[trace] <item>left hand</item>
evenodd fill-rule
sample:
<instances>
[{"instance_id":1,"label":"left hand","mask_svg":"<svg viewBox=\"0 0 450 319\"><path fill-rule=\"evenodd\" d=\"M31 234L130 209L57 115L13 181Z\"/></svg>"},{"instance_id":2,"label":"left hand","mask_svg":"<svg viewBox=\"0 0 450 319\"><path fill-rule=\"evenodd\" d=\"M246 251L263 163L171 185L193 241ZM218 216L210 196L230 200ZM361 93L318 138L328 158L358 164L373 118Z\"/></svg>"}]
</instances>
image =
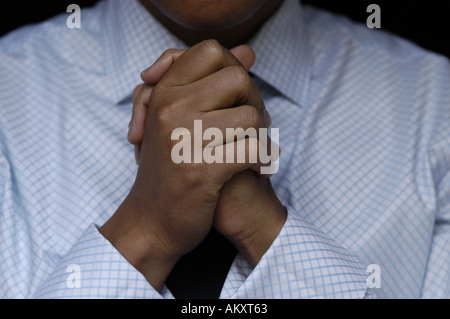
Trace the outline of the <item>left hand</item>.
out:
<instances>
[{"instance_id":1,"label":"left hand","mask_svg":"<svg viewBox=\"0 0 450 319\"><path fill-rule=\"evenodd\" d=\"M279 200L273 189L269 178L263 177L251 170L246 170L236 174L225 184L221 190L214 217L214 226L219 232L231 241L250 263L254 268L261 258L270 247L282 228L286 220L287 215L286 210Z\"/></svg>"},{"instance_id":2,"label":"left hand","mask_svg":"<svg viewBox=\"0 0 450 319\"><path fill-rule=\"evenodd\" d=\"M214 227L223 235L230 240L254 267L256 265L278 235L286 220L287 214L285 209L274 192L269 178L260 176L255 171L247 170L236 174L226 183L221 190L214 217ZM175 60L183 54L184 50L172 50L171 59L161 59L155 62L150 71L143 71L142 78L145 83L138 86L133 93L134 104L133 109L133 114L127 139L135 146L136 161L139 162L140 145L142 141L148 105L153 87L167 71ZM254 62L254 56L249 56L249 47L240 46L230 50L248 71Z\"/></svg>"}]
</instances>

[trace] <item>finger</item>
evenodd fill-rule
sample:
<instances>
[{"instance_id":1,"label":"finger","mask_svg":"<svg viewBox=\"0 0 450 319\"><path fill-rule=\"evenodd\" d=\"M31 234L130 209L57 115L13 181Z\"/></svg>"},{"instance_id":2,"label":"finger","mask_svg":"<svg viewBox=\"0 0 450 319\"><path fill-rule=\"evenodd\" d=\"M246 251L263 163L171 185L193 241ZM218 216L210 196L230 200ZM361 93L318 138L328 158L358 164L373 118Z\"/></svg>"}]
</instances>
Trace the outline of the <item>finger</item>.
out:
<instances>
[{"instance_id":1,"label":"finger","mask_svg":"<svg viewBox=\"0 0 450 319\"><path fill-rule=\"evenodd\" d=\"M128 141L132 144L136 145L141 143L144 132L145 125L145 121L147 116L148 106L153 88L153 86L147 84L143 84L139 91L133 105L132 118L130 124L128 135ZM135 92L139 89L137 88Z\"/></svg>"},{"instance_id":2,"label":"finger","mask_svg":"<svg viewBox=\"0 0 450 319\"><path fill-rule=\"evenodd\" d=\"M141 146L141 144L139 144L134 146L134 151L136 164L139 165L140 163Z\"/></svg>"},{"instance_id":3,"label":"finger","mask_svg":"<svg viewBox=\"0 0 450 319\"><path fill-rule=\"evenodd\" d=\"M258 137L248 137L225 144L214 147L214 150L219 150L219 152L224 152L224 163L233 163L238 170L245 168L252 170L264 177L269 177L276 173L278 169L278 161L281 151L278 144L271 140L267 131L259 130ZM209 153L204 151L204 155ZM204 161L207 161L206 156Z\"/></svg>"},{"instance_id":4,"label":"finger","mask_svg":"<svg viewBox=\"0 0 450 319\"><path fill-rule=\"evenodd\" d=\"M256 58L255 52L253 50L250 46L246 45L240 45L230 50L230 51L242 64L247 71L249 71L255 62Z\"/></svg>"},{"instance_id":5,"label":"finger","mask_svg":"<svg viewBox=\"0 0 450 319\"><path fill-rule=\"evenodd\" d=\"M144 82L148 84L155 84L161 80L161 79L167 72L173 64L186 50L176 49L169 49L164 52L155 62L154 64L147 69L141 73L141 77Z\"/></svg>"},{"instance_id":6,"label":"finger","mask_svg":"<svg viewBox=\"0 0 450 319\"><path fill-rule=\"evenodd\" d=\"M179 88L179 93L184 96L184 104L192 106L193 110L206 112L229 107L233 107L237 105L252 105L262 113L265 109L264 103L260 95L257 87L249 75L242 67L230 66L188 85Z\"/></svg>"},{"instance_id":7,"label":"finger","mask_svg":"<svg viewBox=\"0 0 450 319\"><path fill-rule=\"evenodd\" d=\"M228 50L222 46L215 40L206 40L192 47L176 59L162 80L166 85L173 86L182 86L199 80L227 66L239 66L245 69L242 63ZM249 66L251 63L251 58L254 54L250 47L248 50L243 48L236 49L241 56L246 56L250 62L246 62Z\"/></svg>"},{"instance_id":8,"label":"finger","mask_svg":"<svg viewBox=\"0 0 450 319\"><path fill-rule=\"evenodd\" d=\"M268 164L262 164L259 158L260 149L264 149L266 147L257 139L259 138L252 137L213 147L205 147L203 151L203 157L205 162L208 163L209 174L213 174L220 181L224 183L237 173L249 169L254 171L261 175L262 169L263 166L267 167ZM266 175L271 172L266 172Z\"/></svg>"},{"instance_id":9,"label":"finger","mask_svg":"<svg viewBox=\"0 0 450 319\"><path fill-rule=\"evenodd\" d=\"M186 50L176 49L169 49L163 53L151 67L142 72L141 77L144 82L150 84L155 84L163 77L173 64ZM248 72L256 60L255 54L252 48L247 45L241 45L229 50L235 57L244 67Z\"/></svg>"},{"instance_id":10,"label":"finger","mask_svg":"<svg viewBox=\"0 0 450 319\"><path fill-rule=\"evenodd\" d=\"M260 164L259 169L257 172L260 176L269 178L278 171L279 165L279 160L281 152L280 147L278 143L278 137L276 138L276 142L269 136L268 131L264 132L260 132L258 137L259 143L259 155L258 159Z\"/></svg>"},{"instance_id":11,"label":"finger","mask_svg":"<svg viewBox=\"0 0 450 319\"><path fill-rule=\"evenodd\" d=\"M266 127L266 123L264 117L252 106L248 105L244 105L235 108L218 110L214 112L205 113L202 119L203 133L203 146L213 147L251 137L258 137L259 130Z\"/></svg>"},{"instance_id":12,"label":"finger","mask_svg":"<svg viewBox=\"0 0 450 319\"><path fill-rule=\"evenodd\" d=\"M138 96L141 90L144 85L144 83L140 84L134 89L134 90L132 94L132 97L133 101L136 100L136 99Z\"/></svg>"}]
</instances>

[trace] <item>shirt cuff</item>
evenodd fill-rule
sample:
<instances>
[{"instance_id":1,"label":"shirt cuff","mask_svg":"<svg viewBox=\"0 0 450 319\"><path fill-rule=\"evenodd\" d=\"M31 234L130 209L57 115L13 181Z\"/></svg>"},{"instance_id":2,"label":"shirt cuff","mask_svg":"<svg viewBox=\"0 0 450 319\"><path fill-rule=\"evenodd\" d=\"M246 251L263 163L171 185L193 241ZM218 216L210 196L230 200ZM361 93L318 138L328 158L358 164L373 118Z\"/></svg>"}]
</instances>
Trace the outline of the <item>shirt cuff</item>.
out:
<instances>
[{"instance_id":1,"label":"shirt cuff","mask_svg":"<svg viewBox=\"0 0 450 319\"><path fill-rule=\"evenodd\" d=\"M154 299L173 298L165 286L160 293L151 286L140 272L135 269L114 247L114 246L101 235L96 226L92 224L85 231L75 244L61 261L47 280L42 284L35 294L34 298L52 299L56 298L67 299L99 299L122 298L149 298Z\"/></svg>"},{"instance_id":2,"label":"shirt cuff","mask_svg":"<svg viewBox=\"0 0 450 319\"><path fill-rule=\"evenodd\" d=\"M291 207L287 207L288 217L282 230L271 246L254 269L248 263L241 255L237 256L230 269L221 294L221 298L252 299L264 298L283 299L318 298L365 298L374 296L367 287L367 278L366 267L362 264L347 250L313 225L300 218Z\"/></svg>"}]
</instances>

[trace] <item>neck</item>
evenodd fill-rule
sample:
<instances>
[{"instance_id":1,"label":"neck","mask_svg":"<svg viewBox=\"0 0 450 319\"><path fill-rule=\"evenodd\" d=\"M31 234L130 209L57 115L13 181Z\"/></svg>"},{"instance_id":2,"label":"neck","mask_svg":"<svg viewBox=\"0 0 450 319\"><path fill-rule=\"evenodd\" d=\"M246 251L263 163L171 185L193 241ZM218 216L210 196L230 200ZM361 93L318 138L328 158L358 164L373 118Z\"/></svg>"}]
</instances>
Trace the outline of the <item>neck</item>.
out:
<instances>
[{"instance_id":1,"label":"neck","mask_svg":"<svg viewBox=\"0 0 450 319\"><path fill-rule=\"evenodd\" d=\"M189 46L192 46L204 40L211 39L215 39L220 42L223 46L229 49L241 44L245 44L259 29L264 23L277 9L282 2L282 0L267 1L266 5L263 6L252 19L244 22L237 26L231 28L218 31L198 30L189 29L178 24L159 11L149 0L139 0L144 7L163 25L173 34Z\"/></svg>"}]
</instances>

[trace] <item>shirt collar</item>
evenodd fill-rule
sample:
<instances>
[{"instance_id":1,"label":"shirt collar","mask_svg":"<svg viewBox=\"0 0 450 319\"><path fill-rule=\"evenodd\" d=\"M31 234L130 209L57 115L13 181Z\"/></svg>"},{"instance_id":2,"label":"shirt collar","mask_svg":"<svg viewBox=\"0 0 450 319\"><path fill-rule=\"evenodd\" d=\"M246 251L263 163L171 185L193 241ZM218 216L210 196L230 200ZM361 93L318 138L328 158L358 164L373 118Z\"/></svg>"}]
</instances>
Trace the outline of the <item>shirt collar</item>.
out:
<instances>
[{"instance_id":1,"label":"shirt collar","mask_svg":"<svg viewBox=\"0 0 450 319\"><path fill-rule=\"evenodd\" d=\"M256 75L288 98L293 102L300 105L305 105L307 100L307 96L310 80L310 71L311 65L307 30L303 15L303 11L299 0L284 0L284 2L274 15L267 21L249 43L255 51L256 55L256 61L251 71Z\"/></svg>"},{"instance_id":2,"label":"shirt collar","mask_svg":"<svg viewBox=\"0 0 450 319\"><path fill-rule=\"evenodd\" d=\"M140 78L140 73L151 64L166 50L170 48L187 48L185 44L173 35L154 18L148 12L137 0L115 0L107 2L105 30L104 34L105 66L111 90L111 98L114 103L119 103L129 97L135 86L142 82ZM307 98L310 68L307 36L303 19L301 6L299 0L285 0L277 12L267 21L249 43L255 51L257 58L255 64L251 70L254 74L294 102L299 104L304 105Z\"/></svg>"},{"instance_id":3,"label":"shirt collar","mask_svg":"<svg viewBox=\"0 0 450 319\"><path fill-rule=\"evenodd\" d=\"M136 86L141 82L140 73L156 61L164 51L170 48L186 48L185 44L173 35L154 18L148 12L138 0L112 0L107 2L107 6L105 14L106 26L104 35L105 65L108 80L110 84L112 99L114 103L118 103L129 97Z\"/></svg>"}]
</instances>

